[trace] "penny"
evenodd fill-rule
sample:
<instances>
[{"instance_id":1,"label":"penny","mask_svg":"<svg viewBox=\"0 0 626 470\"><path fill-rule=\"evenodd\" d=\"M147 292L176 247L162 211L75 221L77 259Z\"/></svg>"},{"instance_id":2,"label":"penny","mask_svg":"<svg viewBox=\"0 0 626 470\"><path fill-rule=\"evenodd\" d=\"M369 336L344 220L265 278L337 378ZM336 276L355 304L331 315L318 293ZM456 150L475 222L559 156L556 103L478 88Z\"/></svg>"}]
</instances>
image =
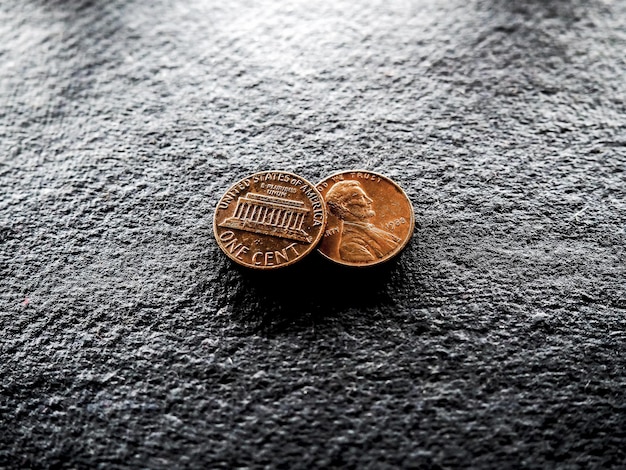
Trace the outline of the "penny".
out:
<instances>
[{"instance_id":1,"label":"penny","mask_svg":"<svg viewBox=\"0 0 626 470\"><path fill-rule=\"evenodd\" d=\"M382 175L368 171L345 171L333 175L320 182L317 187L324 199L328 214L328 220L322 240L318 248L319 252L327 258L340 264L352 266L368 266L386 261L398 254L407 244L414 231L414 211L411 203L405 192L392 180Z\"/></svg>"},{"instance_id":2,"label":"penny","mask_svg":"<svg viewBox=\"0 0 626 470\"><path fill-rule=\"evenodd\" d=\"M255 269L273 269L291 265L311 252L315 248L322 236L326 222L326 212L321 195L315 187L305 179L292 173L280 171L267 171L257 173L242 179L229 188L217 204L213 222L214 234L218 244L225 254L238 264Z\"/></svg>"}]
</instances>

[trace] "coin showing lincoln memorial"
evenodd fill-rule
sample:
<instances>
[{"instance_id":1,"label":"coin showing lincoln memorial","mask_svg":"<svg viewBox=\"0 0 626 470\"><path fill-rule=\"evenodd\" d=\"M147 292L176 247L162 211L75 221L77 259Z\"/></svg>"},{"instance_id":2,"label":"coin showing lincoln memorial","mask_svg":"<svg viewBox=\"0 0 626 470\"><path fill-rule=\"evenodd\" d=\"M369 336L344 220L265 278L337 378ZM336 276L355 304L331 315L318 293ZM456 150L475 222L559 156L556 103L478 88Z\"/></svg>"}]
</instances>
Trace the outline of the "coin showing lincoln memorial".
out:
<instances>
[{"instance_id":1,"label":"coin showing lincoln memorial","mask_svg":"<svg viewBox=\"0 0 626 470\"><path fill-rule=\"evenodd\" d=\"M304 202L253 193L248 193L247 195L239 198L233 216L221 222L220 226L300 241L309 243L313 240L302 227L304 220L311 210L304 208Z\"/></svg>"}]
</instances>

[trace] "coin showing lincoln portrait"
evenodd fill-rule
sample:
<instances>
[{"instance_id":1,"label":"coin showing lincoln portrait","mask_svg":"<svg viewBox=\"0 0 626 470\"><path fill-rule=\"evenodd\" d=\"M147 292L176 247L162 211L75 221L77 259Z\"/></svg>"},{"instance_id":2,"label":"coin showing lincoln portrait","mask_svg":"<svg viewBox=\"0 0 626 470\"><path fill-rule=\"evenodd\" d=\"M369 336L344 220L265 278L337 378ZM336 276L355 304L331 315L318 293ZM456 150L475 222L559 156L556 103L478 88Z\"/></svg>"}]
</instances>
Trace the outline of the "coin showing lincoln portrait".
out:
<instances>
[{"instance_id":1,"label":"coin showing lincoln portrait","mask_svg":"<svg viewBox=\"0 0 626 470\"><path fill-rule=\"evenodd\" d=\"M397 254L406 246L414 230L414 212L410 201L404 191L394 182L385 176L370 171L347 171L330 176L318 184L317 188L323 196L328 212L328 223L321 242L318 248L320 253L332 260L341 264L355 266L368 266L388 260Z\"/></svg>"},{"instance_id":2,"label":"coin showing lincoln portrait","mask_svg":"<svg viewBox=\"0 0 626 470\"><path fill-rule=\"evenodd\" d=\"M326 212L322 196L312 184L300 176L285 171L267 171L254 174L240 180L228 189L217 204L213 222L214 235L219 246L226 255L238 264L255 269L273 269L291 265L313 251L323 234L326 222Z\"/></svg>"}]
</instances>

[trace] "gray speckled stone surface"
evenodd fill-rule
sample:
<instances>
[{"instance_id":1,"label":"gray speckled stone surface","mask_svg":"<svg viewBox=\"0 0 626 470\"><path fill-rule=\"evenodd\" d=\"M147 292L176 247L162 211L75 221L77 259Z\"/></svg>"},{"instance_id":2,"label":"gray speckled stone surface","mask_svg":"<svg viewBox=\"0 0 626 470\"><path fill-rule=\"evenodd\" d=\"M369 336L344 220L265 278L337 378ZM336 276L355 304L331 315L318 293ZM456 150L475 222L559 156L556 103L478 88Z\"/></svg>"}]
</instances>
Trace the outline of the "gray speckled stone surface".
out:
<instances>
[{"instance_id":1,"label":"gray speckled stone surface","mask_svg":"<svg viewBox=\"0 0 626 470\"><path fill-rule=\"evenodd\" d=\"M622 468L626 459L626 2L620 1L271 1L8 1L0 7L0 468L331 468ZM316 181L334 170L363 167L389 175L403 185L415 205L417 225L413 241L396 261L375 270L341 270L314 256L283 273L260 274L238 269L223 256L212 239L211 216L218 197L235 179L261 169L288 169Z\"/></svg>"}]
</instances>

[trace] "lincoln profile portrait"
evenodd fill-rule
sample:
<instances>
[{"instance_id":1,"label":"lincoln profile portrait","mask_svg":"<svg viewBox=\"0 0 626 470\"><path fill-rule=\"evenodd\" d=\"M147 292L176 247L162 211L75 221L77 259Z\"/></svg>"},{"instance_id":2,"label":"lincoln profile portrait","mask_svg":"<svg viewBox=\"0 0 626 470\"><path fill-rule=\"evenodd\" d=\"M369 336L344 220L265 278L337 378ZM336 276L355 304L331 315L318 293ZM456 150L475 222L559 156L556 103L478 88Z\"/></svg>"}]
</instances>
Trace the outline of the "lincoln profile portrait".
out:
<instances>
[{"instance_id":1,"label":"lincoln profile portrait","mask_svg":"<svg viewBox=\"0 0 626 470\"><path fill-rule=\"evenodd\" d=\"M398 246L400 238L386 231L376 227L370 221L376 214L372 207L373 200L368 196L358 181L352 180L344 180L333 185L326 195L326 201L330 212L343 221L343 227L339 244L339 255L342 260L350 262L361 262L374 261L383 257Z\"/></svg>"}]
</instances>

